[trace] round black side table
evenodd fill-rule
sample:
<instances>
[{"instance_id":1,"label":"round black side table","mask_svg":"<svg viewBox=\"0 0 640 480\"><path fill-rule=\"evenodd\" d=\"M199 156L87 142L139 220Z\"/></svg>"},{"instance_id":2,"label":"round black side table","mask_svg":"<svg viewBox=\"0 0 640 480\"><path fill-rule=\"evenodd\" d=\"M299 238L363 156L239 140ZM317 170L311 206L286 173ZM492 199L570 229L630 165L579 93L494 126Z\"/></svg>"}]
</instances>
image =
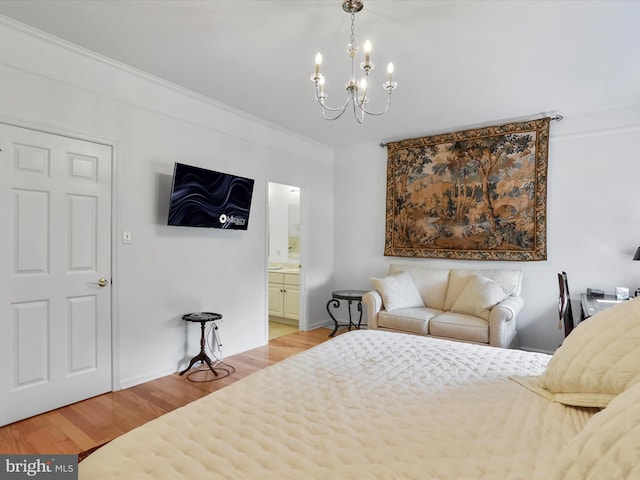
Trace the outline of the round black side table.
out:
<instances>
[{"instance_id":1,"label":"round black side table","mask_svg":"<svg viewBox=\"0 0 640 480\"><path fill-rule=\"evenodd\" d=\"M334 323L334 329L329 335L329 337L333 337L337 331L339 327L347 326L350 331L352 327L360 330L362 319L362 296L368 291L360 290L340 290L332 292L332 297L327 304L327 311ZM346 300L348 303L348 311L349 319L348 323L340 324L336 319L329 307L338 308L340 305L340 300ZM352 316L351 307L353 302L357 302L357 309L359 312L359 319L356 325L352 320Z\"/></svg>"},{"instance_id":2,"label":"round black side table","mask_svg":"<svg viewBox=\"0 0 640 480\"><path fill-rule=\"evenodd\" d=\"M201 322L201 329L200 352L190 360L189 366L178 374L181 376L190 370L196 362L201 361L207 364L210 370L218 377L219 373L215 371L211 360L205 351L205 323L218 320L222 318L221 314L209 312L196 312L183 315L181 319L191 322Z\"/></svg>"}]
</instances>

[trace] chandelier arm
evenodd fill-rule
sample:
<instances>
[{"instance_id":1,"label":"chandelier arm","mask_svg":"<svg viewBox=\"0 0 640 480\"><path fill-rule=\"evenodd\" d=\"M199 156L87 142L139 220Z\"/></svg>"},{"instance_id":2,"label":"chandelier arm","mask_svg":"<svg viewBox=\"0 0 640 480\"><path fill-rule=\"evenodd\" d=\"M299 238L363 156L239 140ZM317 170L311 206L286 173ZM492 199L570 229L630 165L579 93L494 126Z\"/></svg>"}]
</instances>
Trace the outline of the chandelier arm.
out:
<instances>
[{"instance_id":1,"label":"chandelier arm","mask_svg":"<svg viewBox=\"0 0 640 480\"><path fill-rule=\"evenodd\" d=\"M360 124L364 123L364 110L360 107L357 106L355 100L352 104L354 116L357 122ZM358 111L359 109L361 113L359 117L358 112Z\"/></svg>"},{"instance_id":2,"label":"chandelier arm","mask_svg":"<svg viewBox=\"0 0 640 480\"><path fill-rule=\"evenodd\" d=\"M344 106L346 107L342 110L336 115L332 117L328 116L326 112L327 112L327 110L323 108L322 111L322 115L324 119L331 121L339 119L345 112L346 110L347 105Z\"/></svg>"},{"instance_id":3,"label":"chandelier arm","mask_svg":"<svg viewBox=\"0 0 640 480\"><path fill-rule=\"evenodd\" d=\"M324 112L324 110L326 110L332 112L344 112L344 111L347 107L350 100L350 99L351 98L347 97L344 103L341 107L330 107L323 103L317 95L316 99L321 106Z\"/></svg>"},{"instance_id":4,"label":"chandelier arm","mask_svg":"<svg viewBox=\"0 0 640 480\"><path fill-rule=\"evenodd\" d=\"M369 115L376 116L377 116L381 115L385 113L389 110L391 101L391 93L389 93L388 96L387 103L386 107L382 110L378 112L372 112L366 109L363 105L359 107L363 112Z\"/></svg>"},{"instance_id":5,"label":"chandelier arm","mask_svg":"<svg viewBox=\"0 0 640 480\"><path fill-rule=\"evenodd\" d=\"M342 116L346 110L348 106L350 98L347 98L345 102L341 108L333 108L325 106L318 98L318 103L320 104L323 118L331 121L336 120ZM335 116L331 116L327 115L327 112L339 112Z\"/></svg>"}]
</instances>

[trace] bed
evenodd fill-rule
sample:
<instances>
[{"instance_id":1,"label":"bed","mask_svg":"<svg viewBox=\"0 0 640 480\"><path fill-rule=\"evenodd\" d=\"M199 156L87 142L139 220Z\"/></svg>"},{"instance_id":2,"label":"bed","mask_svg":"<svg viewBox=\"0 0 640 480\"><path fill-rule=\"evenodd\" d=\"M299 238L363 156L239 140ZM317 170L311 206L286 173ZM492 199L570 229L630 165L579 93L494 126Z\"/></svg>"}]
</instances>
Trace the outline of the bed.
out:
<instances>
[{"instance_id":1,"label":"bed","mask_svg":"<svg viewBox=\"0 0 640 480\"><path fill-rule=\"evenodd\" d=\"M553 356L398 333L364 330L349 332L267 368L117 438L79 463L80 480L129 479L502 479L640 478L640 378L637 371L640 367L640 303L634 300L608 310L619 312L614 315L597 315L579 325ZM625 343L617 346L623 328Z\"/></svg>"}]
</instances>

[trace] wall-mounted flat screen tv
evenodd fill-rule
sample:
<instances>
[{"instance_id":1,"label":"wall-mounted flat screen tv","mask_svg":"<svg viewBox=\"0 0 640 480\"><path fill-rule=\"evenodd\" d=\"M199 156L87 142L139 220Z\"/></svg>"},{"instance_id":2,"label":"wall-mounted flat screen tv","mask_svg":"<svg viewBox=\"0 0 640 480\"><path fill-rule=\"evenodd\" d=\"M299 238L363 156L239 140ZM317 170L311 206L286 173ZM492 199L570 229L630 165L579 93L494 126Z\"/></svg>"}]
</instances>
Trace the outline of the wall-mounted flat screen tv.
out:
<instances>
[{"instance_id":1,"label":"wall-mounted flat screen tv","mask_svg":"<svg viewBox=\"0 0 640 480\"><path fill-rule=\"evenodd\" d=\"M254 183L253 179L233 175L188 165L176 162L174 170L168 219L168 225L243 230L247 230Z\"/></svg>"}]
</instances>

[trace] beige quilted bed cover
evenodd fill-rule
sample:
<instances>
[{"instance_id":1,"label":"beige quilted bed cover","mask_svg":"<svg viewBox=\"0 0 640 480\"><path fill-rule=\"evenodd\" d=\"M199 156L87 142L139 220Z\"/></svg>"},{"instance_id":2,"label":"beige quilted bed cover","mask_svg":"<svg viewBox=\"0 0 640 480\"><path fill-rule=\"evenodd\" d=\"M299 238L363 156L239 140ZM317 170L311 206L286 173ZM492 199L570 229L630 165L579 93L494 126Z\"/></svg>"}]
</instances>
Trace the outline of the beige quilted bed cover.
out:
<instances>
[{"instance_id":1,"label":"beige quilted bed cover","mask_svg":"<svg viewBox=\"0 0 640 480\"><path fill-rule=\"evenodd\" d=\"M111 442L84 460L79 467L80 480L151 479L384 479L551 479L560 449L582 428L591 414L586 410L551 402L508 379L512 375L541 375L550 357L539 354L395 333L363 330L347 333L254 374L204 398L150 422Z\"/></svg>"}]
</instances>

